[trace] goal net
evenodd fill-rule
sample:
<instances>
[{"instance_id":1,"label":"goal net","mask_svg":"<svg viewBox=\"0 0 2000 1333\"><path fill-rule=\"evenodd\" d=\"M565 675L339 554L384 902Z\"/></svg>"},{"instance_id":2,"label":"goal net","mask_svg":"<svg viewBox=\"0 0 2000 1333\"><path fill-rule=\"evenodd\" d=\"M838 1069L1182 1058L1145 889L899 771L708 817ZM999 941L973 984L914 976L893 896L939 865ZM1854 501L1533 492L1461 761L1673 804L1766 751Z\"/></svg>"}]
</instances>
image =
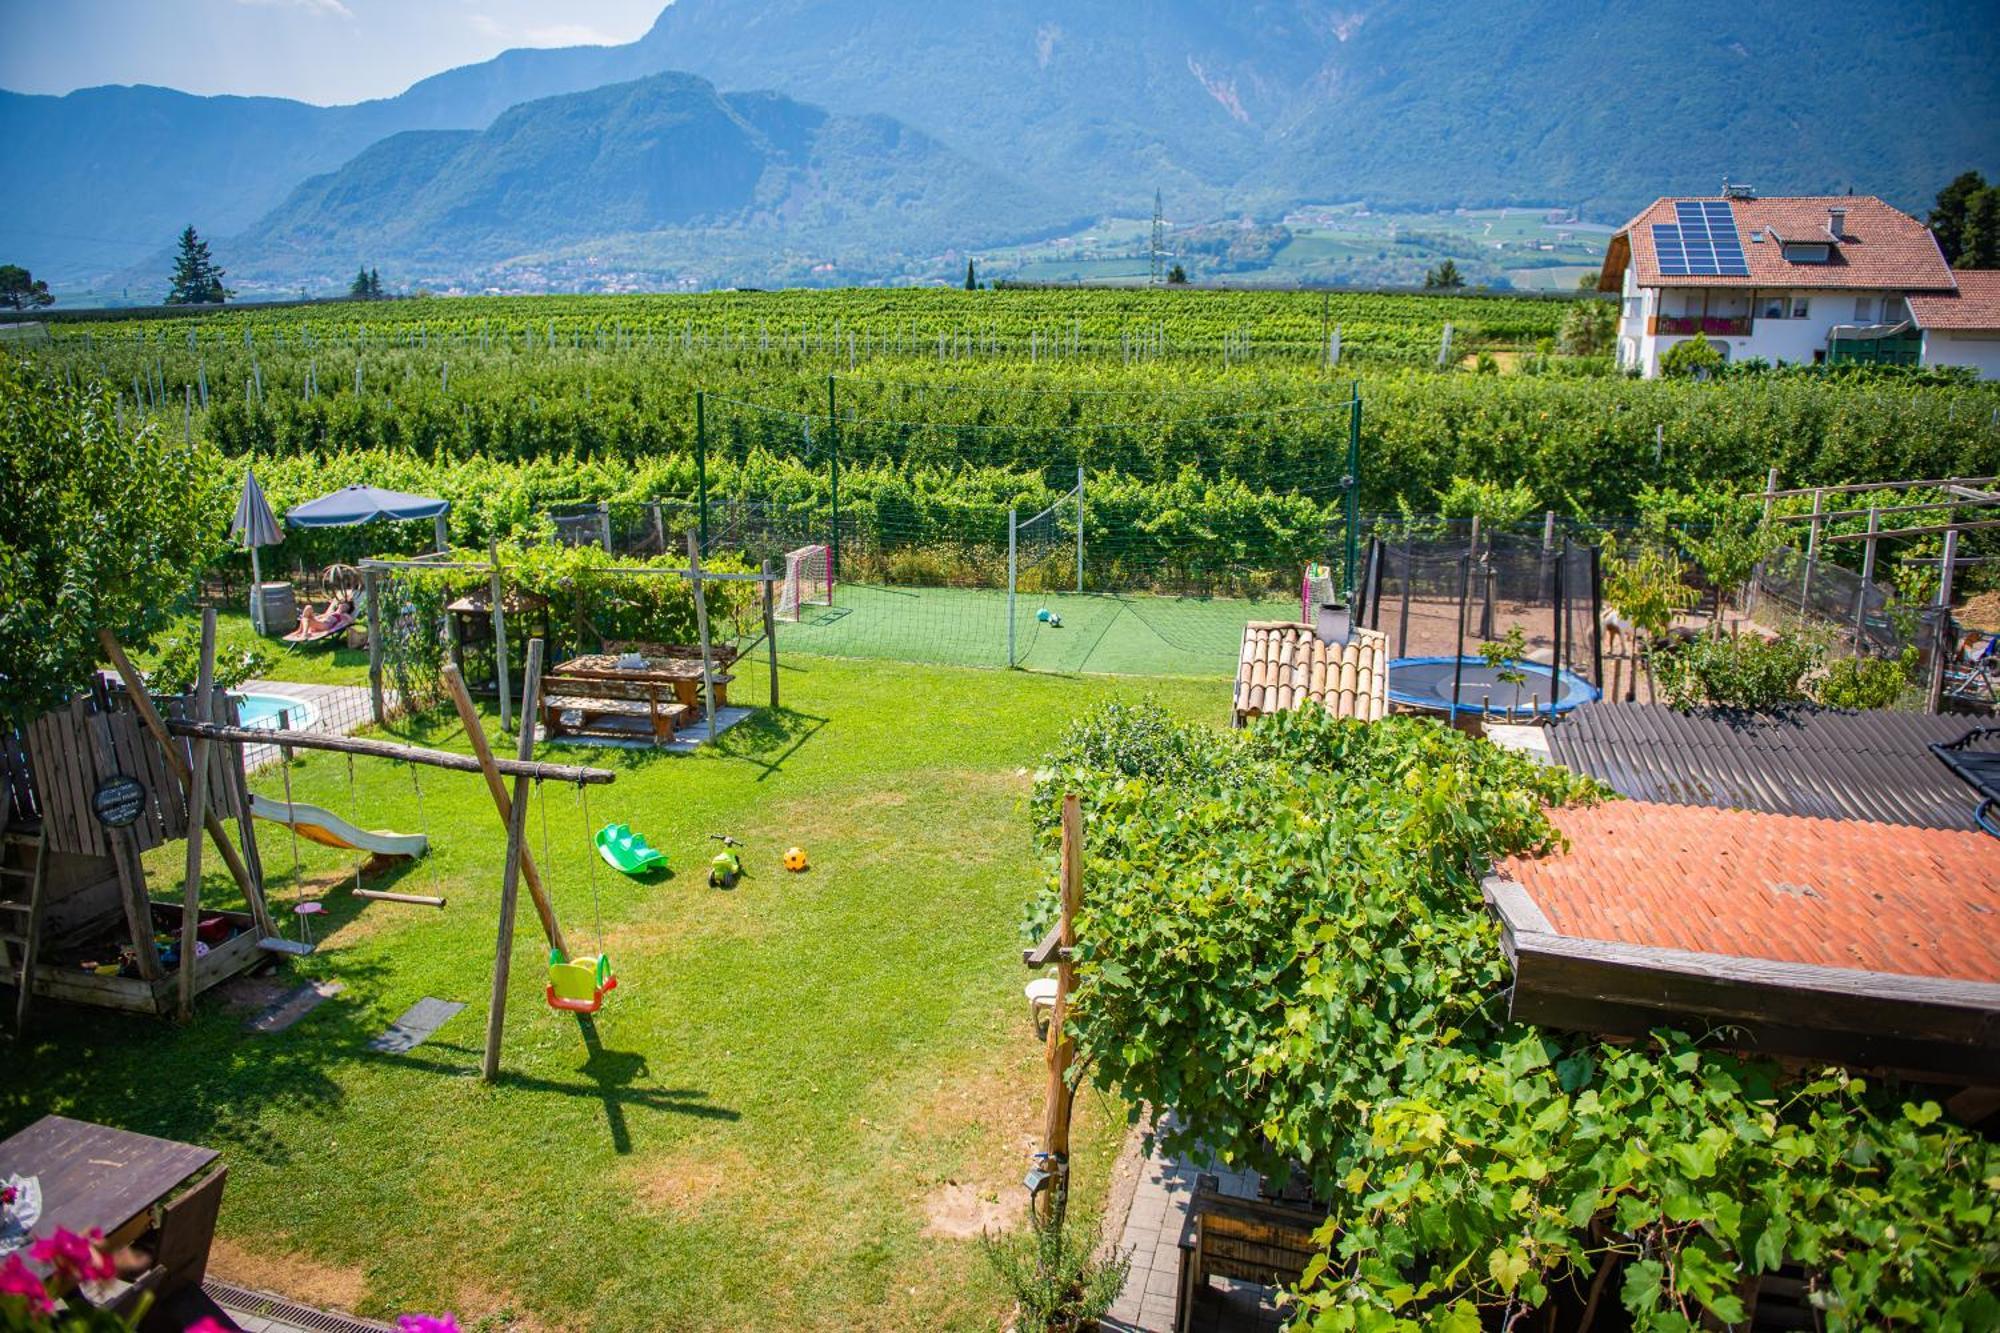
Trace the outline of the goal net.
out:
<instances>
[{"instance_id":1,"label":"goal net","mask_svg":"<svg viewBox=\"0 0 2000 1333\"><path fill-rule=\"evenodd\" d=\"M776 608L777 618L798 622L805 605L832 605L834 583L828 545L812 544L787 552L785 559L785 573Z\"/></svg>"}]
</instances>

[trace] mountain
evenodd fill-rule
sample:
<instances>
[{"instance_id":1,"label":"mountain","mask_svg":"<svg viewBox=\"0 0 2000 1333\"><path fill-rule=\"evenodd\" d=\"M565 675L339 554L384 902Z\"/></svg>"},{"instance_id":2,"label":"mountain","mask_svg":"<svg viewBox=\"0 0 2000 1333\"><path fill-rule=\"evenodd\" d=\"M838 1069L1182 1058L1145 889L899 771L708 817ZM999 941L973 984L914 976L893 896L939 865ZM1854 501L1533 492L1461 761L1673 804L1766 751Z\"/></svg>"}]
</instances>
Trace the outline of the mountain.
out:
<instances>
[{"instance_id":1,"label":"mountain","mask_svg":"<svg viewBox=\"0 0 2000 1333\"><path fill-rule=\"evenodd\" d=\"M2000 35L1988 0L1907 0L1894 6L1824 7L1805 16L1791 0L1741 0L1724 8L1682 0L1644 6L1602 0L1128 0L994 4L987 0L675 0L640 40L623 46L515 51L423 80L395 98L326 109L276 99L198 98L153 88L94 88L58 98L0 94L0 165L15 192L0 226L0 254L61 279L123 266L149 253L189 221L218 238L251 224L309 175L333 171L381 139L406 131L484 130L515 105L680 70L727 88L766 88L843 116L888 115L969 161L1047 192L1068 212L1142 214L1159 187L1174 217L1192 220L1246 211L1268 218L1297 203L1361 199L1426 207L1502 202L1566 203L1616 222L1659 193L1715 190L1724 174L1774 193L1856 188L1920 209L1944 182L1969 167L2000 173Z\"/></svg>"},{"instance_id":2,"label":"mountain","mask_svg":"<svg viewBox=\"0 0 2000 1333\"><path fill-rule=\"evenodd\" d=\"M653 283L797 281L824 263L852 278L877 276L903 258L1046 233L1075 221L1049 198L961 157L890 117L836 115L773 93L723 94L705 79L671 73L516 105L482 131L407 131L383 139L334 172L311 178L228 246L232 280L290 286L335 283L363 264L447 282L480 275L508 281L588 255L597 269L626 269Z\"/></svg>"}]
</instances>

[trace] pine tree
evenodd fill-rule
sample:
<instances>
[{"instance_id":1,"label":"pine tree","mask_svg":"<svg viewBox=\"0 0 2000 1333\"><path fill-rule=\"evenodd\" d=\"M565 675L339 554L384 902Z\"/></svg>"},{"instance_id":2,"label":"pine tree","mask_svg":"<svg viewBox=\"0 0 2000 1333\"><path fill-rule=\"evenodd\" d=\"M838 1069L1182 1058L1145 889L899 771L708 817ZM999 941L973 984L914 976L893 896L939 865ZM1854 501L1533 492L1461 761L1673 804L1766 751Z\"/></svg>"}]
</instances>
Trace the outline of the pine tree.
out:
<instances>
[{"instance_id":1,"label":"pine tree","mask_svg":"<svg viewBox=\"0 0 2000 1333\"><path fill-rule=\"evenodd\" d=\"M978 285L974 261L969 258L967 264L965 283L965 291L978 291Z\"/></svg>"},{"instance_id":2,"label":"pine tree","mask_svg":"<svg viewBox=\"0 0 2000 1333\"><path fill-rule=\"evenodd\" d=\"M1967 200L1956 267L1963 269L2000 269L2000 187L1988 187L1971 195Z\"/></svg>"},{"instance_id":3,"label":"pine tree","mask_svg":"<svg viewBox=\"0 0 2000 1333\"><path fill-rule=\"evenodd\" d=\"M1936 237L1947 263L1957 265L1965 243L1965 223L1971 199L1988 188L1986 181L1978 171L1968 171L1958 176L1939 193L1927 220Z\"/></svg>"},{"instance_id":4,"label":"pine tree","mask_svg":"<svg viewBox=\"0 0 2000 1333\"><path fill-rule=\"evenodd\" d=\"M1465 281L1454 260L1447 257L1440 265L1426 273L1424 287L1432 289L1459 289L1465 287Z\"/></svg>"},{"instance_id":5,"label":"pine tree","mask_svg":"<svg viewBox=\"0 0 2000 1333\"><path fill-rule=\"evenodd\" d=\"M383 293L379 273L379 269L370 268L368 282L369 294L372 299L382 299Z\"/></svg>"},{"instance_id":6,"label":"pine tree","mask_svg":"<svg viewBox=\"0 0 2000 1333\"><path fill-rule=\"evenodd\" d=\"M198 236L193 226L189 224L180 236L170 292L165 303L171 305L224 303L229 295L221 282L226 273L213 261L208 244Z\"/></svg>"},{"instance_id":7,"label":"pine tree","mask_svg":"<svg viewBox=\"0 0 2000 1333\"><path fill-rule=\"evenodd\" d=\"M349 295L351 299L370 299L371 289L368 270L364 267L358 270L357 274L350 286Z\"/></svg>"},{"instance_id":8,"label":"pine tree","mask_svg":"<svg viewBox=\"0 0 2000 1333\"><path fill-rule=\"evenodd\" d=\"M47 306L54 303L55 298L49 291L47 281L34 279L30 271L22 266L0 264L0 309L23 309Z\"/></svg>"}]
</instances>

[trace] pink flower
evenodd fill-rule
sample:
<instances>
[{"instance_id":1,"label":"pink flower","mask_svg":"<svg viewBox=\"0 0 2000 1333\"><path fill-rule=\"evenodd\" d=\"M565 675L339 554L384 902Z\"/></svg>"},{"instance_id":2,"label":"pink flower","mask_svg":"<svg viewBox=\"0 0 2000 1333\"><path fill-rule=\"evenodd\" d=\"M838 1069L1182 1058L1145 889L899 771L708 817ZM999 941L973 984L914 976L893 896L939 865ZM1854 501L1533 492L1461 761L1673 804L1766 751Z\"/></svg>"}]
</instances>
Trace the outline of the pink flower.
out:
<instances>
[{"instance_id":1,"label":"pink flower","mask_svg":"<svg viewBox=\"0 0 2000 1333\"><path fill-rule=\"evenodd\" d=\"M0 1186L0 1205L12 1205L18 1197L18 1187L11 1185Z\"/></svg>"},{"instance_id":2,"label":"pink flower","mask_svg":"<svg viewBox=\"0 0 2000 1333\"><path fill-rule=\"evenodd\" d=\"M115 1265L102 1249L103 1233L95 1228L83 1237L58 1226L53 1237L35 1241L30 1248L30 1258L46 1264L75 1281L99 1281L111 1279L116 1275Z\"/></svg>"},{"instance_id":3,"label":"pink flower","mask_svg":"<svg viewBox=\"0 0 2000 1333\"><path fill-rule=\"evenodd\" d=\"M29 1313L40 1315L52 1314L55 1309L54 1303L48 1296L40 1279L27 1267L18 1254L10 1254L0 1269L0 1300L17 1297L25 1299Z\"/></svg>"},{"instance_id":4,"label":"pink flower","mask_svg":"<svg viewBox=\"0 0 2000 1333\"><path fill-rule=\"evenodd\" d=\"M405 1314L399 1317L397 1323L398 1333L461 1333L452 1313L447 1313L440 1317L418 1314Z\"/></svg>"},{"instance_id":5,"label":"pink flower","mask_svg":"<svg viewBox=\"0 0 2000 1333\"><path fill-rule=\"evenodd\" d=\"M205 1316L187 1328L184 1333L233 1333L231 1326L226 1324L212 1316Z\"/></svg>"}]
</instances>

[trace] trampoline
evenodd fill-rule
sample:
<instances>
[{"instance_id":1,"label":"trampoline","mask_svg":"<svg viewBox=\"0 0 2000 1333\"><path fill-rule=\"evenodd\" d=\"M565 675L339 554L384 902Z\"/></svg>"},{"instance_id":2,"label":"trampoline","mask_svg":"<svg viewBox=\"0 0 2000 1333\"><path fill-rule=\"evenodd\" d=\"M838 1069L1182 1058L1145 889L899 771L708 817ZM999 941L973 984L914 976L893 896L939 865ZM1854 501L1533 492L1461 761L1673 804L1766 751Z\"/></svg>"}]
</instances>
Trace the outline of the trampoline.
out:
<instances>
[{"instance_id":1,"label":"trampoline","mask_svg":"<svg viewBox=\"0 0 2000 1333\"><path fill-rule=\"evenodd\" d=\"M1469 713L1498 718L1558 716L1602 696L1598 688L1574 672L1531 661L1510 661L1496 668L1480 656L1451 657L1401 657L1388 663L1387 695L1392 704L1452 714ZM1512 669L1526 678L1518 683L1500 679L1500 672Z\"/></svg>"}]
</instances>

